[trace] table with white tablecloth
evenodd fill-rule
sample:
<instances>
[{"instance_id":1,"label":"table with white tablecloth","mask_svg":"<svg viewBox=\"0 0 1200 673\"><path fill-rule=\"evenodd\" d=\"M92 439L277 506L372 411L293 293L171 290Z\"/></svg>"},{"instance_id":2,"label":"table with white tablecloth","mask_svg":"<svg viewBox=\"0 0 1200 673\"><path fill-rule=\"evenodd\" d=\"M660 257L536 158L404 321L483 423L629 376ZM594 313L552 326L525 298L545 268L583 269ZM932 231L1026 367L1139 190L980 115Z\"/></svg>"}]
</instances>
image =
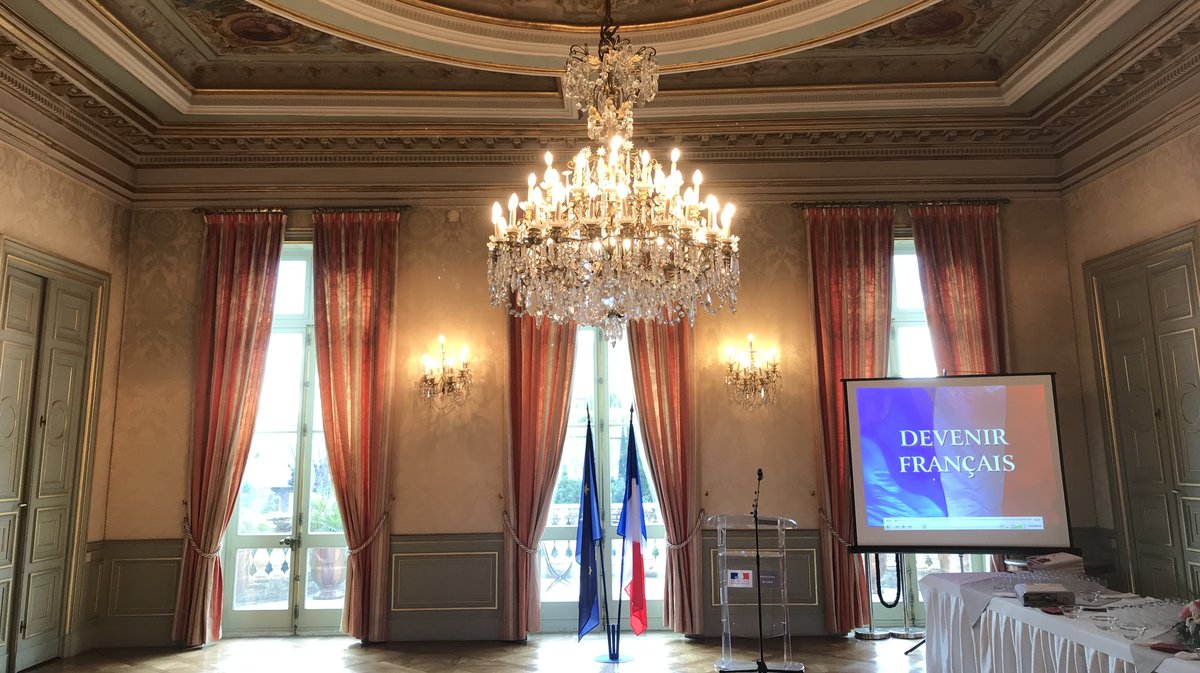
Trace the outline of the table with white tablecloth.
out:
<instances>
[{"instance_id":1,"label":"table with white tablecloth","mask_svg":"<svg viewBox=\"0 0 1200 673\"><path fill-rule=\"evenodd\" d=\"M1099 630L1088 618L1072 619L1023 606L1015 598L992 596L991 573L929 574L919 582L926 609L926 666L928 673L1149 673L1200 673L1200 662L1183 660L1134 644L1115 632Z\"/></svg>"}]
</instances>

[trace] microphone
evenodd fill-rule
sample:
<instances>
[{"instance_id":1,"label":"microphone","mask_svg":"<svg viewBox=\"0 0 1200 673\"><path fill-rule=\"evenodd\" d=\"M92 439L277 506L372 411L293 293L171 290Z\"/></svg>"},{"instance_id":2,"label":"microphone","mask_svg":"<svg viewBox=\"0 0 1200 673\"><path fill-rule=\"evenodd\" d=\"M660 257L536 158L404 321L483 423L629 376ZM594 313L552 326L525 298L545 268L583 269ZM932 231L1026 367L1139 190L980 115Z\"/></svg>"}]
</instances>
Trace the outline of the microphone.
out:
<instances>
[{"instance_id":1,"label":"microphone","mask_svg":"<svg viewBox=\"0 0 1200 673\"><path fill-rule=\"evenodd\" d=\"M760 467L757 471L757 479L760 483L763 479L763 471Z\"/></svg>"}]
</instances>

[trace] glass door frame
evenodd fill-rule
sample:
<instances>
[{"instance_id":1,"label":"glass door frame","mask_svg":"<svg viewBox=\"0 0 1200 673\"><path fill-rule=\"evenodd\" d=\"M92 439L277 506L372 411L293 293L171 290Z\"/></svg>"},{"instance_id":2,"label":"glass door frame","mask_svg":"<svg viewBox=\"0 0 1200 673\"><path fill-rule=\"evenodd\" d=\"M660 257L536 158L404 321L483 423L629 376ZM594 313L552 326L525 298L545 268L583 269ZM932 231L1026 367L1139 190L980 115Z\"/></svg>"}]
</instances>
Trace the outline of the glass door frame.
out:
<instances>
[{"instance_id":1,"label":"glass door frame","mask_svg":"<svg viewBox=\"0 0 1200 673\"><path fill-rule=\"evenodd\" d=\"M619 419L608 419L608 404L602 414L593 406L592 415L598 493L606 543L612 552L604 561L609 580L608 600L611 619L617 606L621 567L614 567L622 558L622 539L616 533L618 517L611 504L625 493L613 493L611 468L625 460L625 446L614 447L613 439L622 436L622 430L629 422L629 412L626 408ZM578 327L577 337L589 332L595 344L593 400L609 400L612 375L609 370L611 348L599 328ZM542 632L576 632L578 620L577 600L548 601L543 598L541 605ZM548 524L539 543L538 561L540 570L548 555L546 543L569 541L568 546L573 549L577 533L577 523L572 520L568 525L553 526ZM640 452L639 469L642 490L648 489L657 498L645 453L645 445L636 422L634 429ZM646 568L650 569L652 544L648 541L658 539L665 543L665 524L646 522L647 548L642 551ZM663 599L647 599L648 630L663 629ZM628 631L628 597L622 602L621 631ZM572 572L579 572L572 552L570 559ZM576 356L578 361L582 339L577 338ZM575 384L574 376L579 374L580 368L574 367L572 389ZM665 567L665 551L657 562ZM628 349L626 340L617 345ZM619 449L619 455L613 456L614 448ZM631 578L626 571L625 582ZM603 598L604 592L602 587L599 595Z\"/></svg>"},{"instance_id":2,"label":"glass door frame","mask_svg":"<svg viewBox=\"0 0 1200 673\"><path fill-rule=\"evenodd\" d=\"M340 631L342 609L317 609L305 607L309 597L308 584L314 579L310 565L314 549L346 548L345 533L313 532L311 518L313 486L315 481L314 437L323 433L317 377L313 319L313 285L312 246L304 244L286 244L280 259L282 263L301 261L305 263L304 304L302 313L273 315L272 339L278 334L297 334L303 337L303 360L300 389L294 392L299 398L291 492L287 496L290 500L291 521L290 532L239 533L241 520L240 495L222 545L221 558L224 567L223 630L229 636L334 634ZM234 609L239 578L238 551L247 549L281 553L287 561L287 600L284 609ZM343 552L328 559L335 565L340 557L343 584L347 555Z\"/></svg>"}]
</instances>

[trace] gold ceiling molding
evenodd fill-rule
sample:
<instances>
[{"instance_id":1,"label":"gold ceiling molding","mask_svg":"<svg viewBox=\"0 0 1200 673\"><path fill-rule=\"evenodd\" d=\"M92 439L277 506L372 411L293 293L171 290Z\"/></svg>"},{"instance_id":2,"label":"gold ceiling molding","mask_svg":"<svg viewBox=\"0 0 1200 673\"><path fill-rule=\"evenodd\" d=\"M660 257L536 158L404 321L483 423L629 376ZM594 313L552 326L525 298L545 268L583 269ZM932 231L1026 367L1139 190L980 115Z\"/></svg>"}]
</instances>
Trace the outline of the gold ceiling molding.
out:
<instances>
[{"instance_id":1,"label":"gold ceiling molding","mask_svg":"<svg viewBox=\"0 0 1200 673\"><path fill-rule=\"evenodd\" d=\"M404 3L386 0L248 0L266 10L312 28L384 50L456 65L521 74L560 75L569 45L581 41L580 27L566 25L505 23L478 20L476 15L432 7L427 3ZM758 3L745 11L710 17L637 27L637 42L656 48L662 72L678 72L755 61L838 40L874 28L935 4L938 0L781 0Z\"/></svg>"}]
</instances>

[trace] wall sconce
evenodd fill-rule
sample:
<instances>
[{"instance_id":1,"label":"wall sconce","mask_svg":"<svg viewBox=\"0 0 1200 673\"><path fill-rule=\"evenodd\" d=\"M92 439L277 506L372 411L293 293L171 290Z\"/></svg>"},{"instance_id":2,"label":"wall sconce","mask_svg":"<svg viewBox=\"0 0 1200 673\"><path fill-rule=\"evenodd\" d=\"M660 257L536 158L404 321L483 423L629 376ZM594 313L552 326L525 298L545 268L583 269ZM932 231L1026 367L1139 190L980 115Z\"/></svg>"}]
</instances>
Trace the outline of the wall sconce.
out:
<instances>
[{"instance_id":1,"label":"wall sconce","mask_svg":"<svg viewBox=\"0 0 1200 673\"><path fill-rule=\"evenodd\" d=\"M753 408L773 404L778 393L780 376L778 368L778 354L773 350L767 354L767 362L759 363L754 346L753 335L749 333L747 337L749 344L749 351L739 356L731 346L728 350L728 359L726 377L726 382L731 400L746 407Z\"/></svg>"},{"instance_id":2,"label":"wall sconce","mask_svg":"<svg viewBox=\"0 0 1200 673\"><path fill-rule=\"evenodd\" d=\"M428 354L423 355L423 373L417 384L417 392L425 402L440 412L460 406L469 398L472 376L468 360L468 348L464 345L461 352L461 360L459 366L447 359L444 336L439 335L440 360L436 361Z\"/></svg>"}]
</instances>

